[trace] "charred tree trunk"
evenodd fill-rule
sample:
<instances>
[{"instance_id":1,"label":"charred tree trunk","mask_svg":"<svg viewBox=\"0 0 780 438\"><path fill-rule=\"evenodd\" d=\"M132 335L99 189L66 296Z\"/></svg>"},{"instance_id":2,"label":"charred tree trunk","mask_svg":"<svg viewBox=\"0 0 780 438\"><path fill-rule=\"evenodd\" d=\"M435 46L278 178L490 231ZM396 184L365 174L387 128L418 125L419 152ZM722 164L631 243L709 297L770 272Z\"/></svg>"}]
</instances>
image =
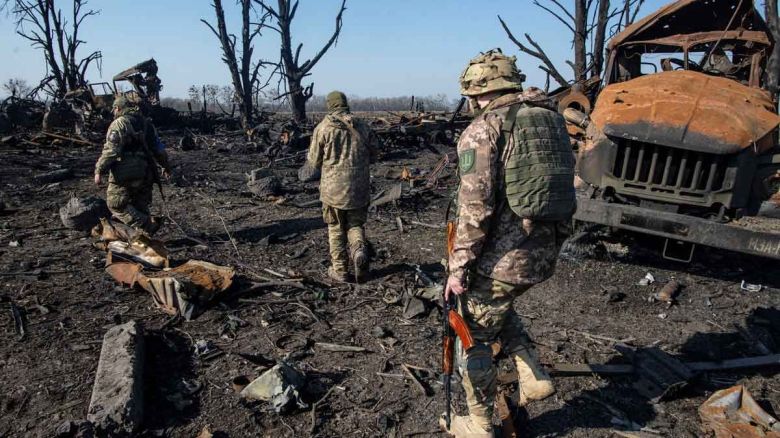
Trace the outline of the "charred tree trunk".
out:
<instances>
[{"instance_id":1,"label":"charred tree trunk","mask_svg":"<svg viewBox=\"0 0 780 438\"><path fill-rule=\"evenodd\" d=\"M773 51L767 63L766 87L777 99L780 92L780 17L778 17L778 0L766 0L765 5L765 15L768 26L774 37L775 43Z\"/></svg>"},{"instance_id":2,"label":"charred tree trunk","mask_svg":"<svg viewBox=\"0 0 780 438\"><path fill-rule=\"evenodd\" d=\"M586 41L588 34L588 25L587 21L588 15L588 6L585 0L575 0L575 9L574 22L575 26L574 39L574 53L575 57L574 66L575 82L585 81L587 54Z\"/></svg>"},{"instance_id":3,"label":"charred tree trunk","mask_svg":"<svg viewBox=\"0 0 780 438\"><path fill-rule=\"evenodd\" d=\"M212 5L214 9L217 22L216 28L205 20L200 20L209 27L219 41L223 54L222 60L227 66L230 73L234 94L234 100L238 103L241 125L244 130L252 129L254 121L254 113L253 96L257 87L260 68L269 63L261 61L252 64L253 48L253 41L260 33L267 15L262 16L259 23L252 23L251 16L253 9L253 0L240 0L242 22L241 35L241 46L240 61L237 54L236 39L234 35L229 33L221 0L213 0Z\"/></svg>"},{"instance_id":4,"label":"charred tree trunk","mask_svg":"<svg viewBox=\"0 0 780 438\"><path fill-rule=\"evenodd\" d=\"M293 49L291 26L296 14L299 4L297 0L292 3L288 0L277 0L277 7L273 8L263 2L259 2L263 8L276 21L277 27L267 26L280 33L281 45L281 73L286 82L287 92L277 98L287 98L294 120L298 123L306 123L306 103L313 95L313 83L304 86L303 81L310 73L312 69L337 40L342 27L342 17L346 7L346 0L342 0L342 4L336 17L336 27L331 37L314 57L300 64L300 56L303 44L299 44Z\"/></svg>"},{"instance_id":5,"label":"charred tree trunk","mask_svg":"<svg viewBox=\"0 0 780 438\"><path fill-rule=\"evenodd\" d=\"M601 76L603 72L606 40L606 32L610 14L610 0L599 0L596 25L594 38L592 58L592 72L593 76Z\"/></svg>"},{"instance_id":6,"label":"charred tree trunk","mask_svg":"<svg viewBox=\"0 0 780 438\"><path fill-rule=\"evenodd\" d=\"M102 55L100 51L95 51L84 58L78 59L78 49L85 42L78 37L81 26L88 17L99 14L94 10L84 10L87 0L73 0L71 14L68 18L71 30L66 29L67 22L61 9L56 8L54 0L15 0L4 3L2 9L10 6L10 11L14 17L17 28L17 34L31 42L32 46L42 50L47 68L46 76L32 92L44 90L55 98L61 98L68 92L83 87L86 83L85 76L92 62L100 62Z\"/></svg>"}]
</instances>

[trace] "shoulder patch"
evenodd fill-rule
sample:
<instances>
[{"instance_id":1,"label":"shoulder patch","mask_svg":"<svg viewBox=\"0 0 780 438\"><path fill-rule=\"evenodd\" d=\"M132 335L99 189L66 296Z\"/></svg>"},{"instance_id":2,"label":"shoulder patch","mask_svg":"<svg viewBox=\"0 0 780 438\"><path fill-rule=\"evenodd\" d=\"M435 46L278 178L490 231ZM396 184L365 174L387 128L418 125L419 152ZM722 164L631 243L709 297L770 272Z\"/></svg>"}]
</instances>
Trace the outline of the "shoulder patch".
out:
<instances>
[{"instance_id":1,"label":"shoulder patch","mask_svg":"<svg viewBox=\"0 0 780 438\"><path fill-rule=\"evenodd\" d=\"M475 153L475 149L465 149L458 157L459 161L459 167L461 175L466 174L473 170L474 168L476 154Z\"/></svg>"},{"instance_id":2,"label":"shoulder patch","mask_svg":"<svg viewBox=\"0 0 780 438\"><path fill-rule=\"evenodd\" d=\"M110 130L107 136L107 141L111 143L118 144L119 144L121 140L121 136L117 130Z\"/></svg>"}]
</instances>

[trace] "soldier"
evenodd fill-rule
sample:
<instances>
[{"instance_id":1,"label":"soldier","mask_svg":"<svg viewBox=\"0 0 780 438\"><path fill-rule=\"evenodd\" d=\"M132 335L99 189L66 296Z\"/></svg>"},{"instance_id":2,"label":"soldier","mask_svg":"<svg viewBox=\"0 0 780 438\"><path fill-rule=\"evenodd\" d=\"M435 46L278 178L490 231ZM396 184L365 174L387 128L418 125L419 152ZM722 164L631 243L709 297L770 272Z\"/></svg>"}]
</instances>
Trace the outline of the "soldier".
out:
<instances>
[{"instance_id":1,"label":"soldier","mask_svg":"<svg viewBox=\"0 0 780 438\"><path fill-rule=\"evenodd\" d=\"M555 392L551 379L539 364L535 351L513 307L514 299L552 275L562 242L570 233L570 220L576 208L575 193L573 185L574 160L564 120L551 106L547 96L539 89L522 90L524 78L515 65L515 58L505 56L497 48L474 58L460 77L461 94L469 98L476 117L462 135L457 146L460 180L457 196L457 221L450 236L449 275L445 289L445 297L455 294L459 297L460 311L471 331L475 344L467 353L458 348L460 370L470 416L455 416L448 432L457 437L493 437L491 421L497 386L490 344L500 339L503 350L515 361L520 383L520 402L544 398Z\"/></svg>"},{"instance_id":2,"label":"soldier","mask_svg":"<svg viewBox=\"0 0 780 438\"><path fill-rule=\"evenodd\" d=\"M321 168L320 197L322 204L324 221L328 226L329 241L332 264L328 271L329 276L338 281L348 281L348 268L347 241L354 265L356 282L364 281L370 267L364 228L370 195L369 165L375 159L378 143L377 137L365 122L353 116L350 112L346 96L338 91L332 91L326 98L328 113L313 133L307 158L307 164L313 168Z\"/></svg>"},{"instance_id":3,"label":"soldier","mask_svg":"<svg viewBox=\"0 0 780 438\"><path fill-rule=\"evenodd\" d=\"M108 172L107 204L114 217L132 227L152 234L160 227L161 221L150 216L150 207L153 197L153 186L158 177L158 164L163 170L163 177L170 178L170 168L165 147L159 139L155 127L141 113L137 105L124 96L119 96L114 101L112 111L115 118L109 127L102 153L96 165L94 178L95 184L100 184L103 176Z\"/></svg>"}]
</instances>

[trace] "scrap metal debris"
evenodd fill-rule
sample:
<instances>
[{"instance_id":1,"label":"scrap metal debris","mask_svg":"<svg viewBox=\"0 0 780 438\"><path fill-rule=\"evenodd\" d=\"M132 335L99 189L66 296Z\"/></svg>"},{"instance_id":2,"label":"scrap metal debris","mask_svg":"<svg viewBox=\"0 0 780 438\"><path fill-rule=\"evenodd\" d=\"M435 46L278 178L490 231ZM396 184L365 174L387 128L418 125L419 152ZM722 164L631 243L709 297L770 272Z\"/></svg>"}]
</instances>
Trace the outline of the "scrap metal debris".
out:
<instances>
[{"instance_id":1,"label":"scrap metal debris","mask_svg":"<svg viewBox=\"0 0 780 438\"><path fill-rule=\"evenodd\" d=\"M309 407L301 398L301 390L305 383L305 375L286 363L281 362L247 385L240 393L241 397L252 400L259 400L269 402L271 408L277 413L287 413L296 407L303 409Z\"/></svg>"},{"instance_id":2,"label":"scrap metal debris","mask_svg":"<svg viewBox=\"0 0 780 438\"><path fill-rule=\"evenodd\" d=\"M107 264L113 263L114 259L137 262L149 267L162 268L169 266L168 251L162 242L154 239L143 233L139 233L133 239L128 242L119 240L109 242L106 247L108 251Z\"/></svg>"},{"instance_id":3,"label":"scrap metal debris","mask_svg":"<svg viewBox=\"0 0 780 438\"><path fill-rule=\"evenodd\" d=\"M639 280L638 285L643 286L647 286L654 283L656 281L654 276L653 275L653 274L648 272L643 278Z\"/></svg>"},{"instance_id":4,"label":"scrap metal debris","mask_svg":"<svg viewBox=\"0 0 780 438\"><path fill-rule=\"evenodd\" d=\"M740 289L747 292L757 293L761 291L763 288L763 286L759 284L752 284L748 283L744 280L742 280L740 285Z\"/></svg>"},{"instance_id":5,"label":"scrap metal debris","mask_svg":"<svg viewBox=\"0 0 780 438\"><path fill-rule=\"evenodd\" d=\"M623 345L616 345L616 349L622 354L632 360L637 379L634 383L634 386L640 394L655 402L671 398L680 393L696 375L687 365L656 347L644 348L633 348Z\"/></svg>"},{"instance_id":6,"label":"scrap metal debris","mask_svg":"<svg viewBox=\"0 0 780 438\"><path fill-rule=\"evenodd\" d=\"M681 287L681 285L675 280L671 280L662 287L658 292L654 293L651 297L651 301L661 301L666 303L670 305L674 304L677 295Z\"/></svg>"},{"instance_id":7,"label":"scrap metal debris","mask_svg":"<svg viewBox=\"0 0 780 438\"><path fill-rule=\"evenodd\" d=\"M749 391L741 385L739 385L714 393L699 409L699 415L702 421L702 430L706 433L714 433L716 438L780 438L780 424L777 419L768 414L755 400Z\"/></svg>"},{"instance_id":8,"label":"scrap metal debris","mask_svg":"<svg viewBox=\"0 0 780 438\"><path fill-rule=\"evenodd\" d=\"M162 271L145 273L142 266L137 263L116 263L109 265L106 269L107 273L119 282L131 286L137 285L151 294L157 307L171 315L180 315L188 321L195 317L202 308L208 303L231 286L235 272L234 268L219 266L205 261L191 260L182 265Z\"/></svg>"}]
</instances>

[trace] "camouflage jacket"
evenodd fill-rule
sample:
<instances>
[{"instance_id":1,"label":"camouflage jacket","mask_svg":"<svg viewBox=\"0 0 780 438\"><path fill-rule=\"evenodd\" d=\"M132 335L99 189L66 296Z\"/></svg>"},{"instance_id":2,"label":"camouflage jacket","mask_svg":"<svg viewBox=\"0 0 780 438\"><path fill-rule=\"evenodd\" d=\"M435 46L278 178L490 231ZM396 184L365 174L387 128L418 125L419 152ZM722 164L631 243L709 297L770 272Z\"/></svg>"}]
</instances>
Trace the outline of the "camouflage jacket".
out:
<instances>
[{"instance_id":1,"label":"camouflage jacket","mask_svg":"<svg viewBox=\"0 0 780 438\"><path fill-rule=\"evenodd\" d=\"M328 114L314 130L309 149L307 159L310 166L323 169L320 185L320 198L324 205L346 210L368 207L370 199L370 184L369 165L375 159L379 139L365 122L346 112Z\"/></svg>"},{"instance_id":2,"label":"camouflage jacket","mask_svg":"<svg viewBox=\"0 0 780 438\"><path fill-rule=\"evenodd\" d=\"M165 169L169 169L167 154L157 135L156 130L152 124L136 112L118 116L109 126L101 155L96 164L95 173L100 174L109 173L109 182L121 184L150 180L153 176L153 171L146 147L156 162Z\"/></svg>"},{"instance_id":3,"label":"camouflage jacket","mask_svg":"<svg viewBox=\"0 0 780 438\"><path fill-rule=\"evenodd\" d=\"M464 285L468 271L473 270L482 275L511 284L522 285L536 284L549 278L553 273L561 243L569 233L568 223L539 221L519 217L508 207L502 188L504 160L499 155L497 146L503 122L511 104L517 103L522 99L535 99L540 96L532 89L523 93L506 95L494 100L462 133L457 148L459 159L460 184L457 195L457 222L453 250L449 258L450 274L460 279ZM506 140L505 152L511 148L513 139L510 135Z\"/></svg>"}]
</instances>

